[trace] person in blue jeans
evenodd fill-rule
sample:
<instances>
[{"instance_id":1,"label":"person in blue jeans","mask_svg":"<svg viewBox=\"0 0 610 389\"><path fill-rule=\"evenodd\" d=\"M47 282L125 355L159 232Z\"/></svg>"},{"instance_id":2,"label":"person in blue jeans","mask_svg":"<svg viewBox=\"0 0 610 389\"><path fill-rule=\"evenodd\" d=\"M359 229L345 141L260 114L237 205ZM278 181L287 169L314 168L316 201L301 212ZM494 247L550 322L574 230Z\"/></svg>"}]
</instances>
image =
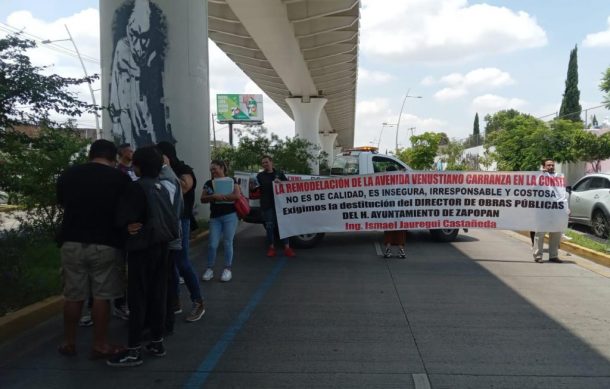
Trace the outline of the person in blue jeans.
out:
<instances>
[{"instance_id":1,"label":"person in blue jeans","mask_svg":"<svg viewBox=\"0 0 610 389\"><path fill-rule=\"evenodd\" d=\"M207 268L202 277L203 281L209 281L214 277L214 273L213 269L215 264L218 247L222 236L224 251L224 268L221 276L220 281L227 282L232 279L233 242L238 221L238 219L234 203L240 196L240 189L234 179L226 176L227 172L227 166L223 161L217 160L213 160L210 165L210 170L212 178L204 184L201 202L210 204L209 234L208 241L208 263Z\"/></svg>"},{"instance_id":2,"label":"person in blue jeans","mask_svg":"<svg viewBox=\"0 0 610 389\"><path fill-rule=\"evenodd\" d=\"M183 195L183 212L180 218L182 235L181 236L182 241L180 250L172 250L171 254L175 264L175 280L176 300L174 310L175 315L181 313L182 309L179 302L179 291L178 276L182 277L189 292L192 303L192 309L185 319L188 322L194 322L200 320L205 312L204 304L201 290L198 278L193 269L189 258L190 240L190 220L193 210L195 195L195 190L197 183L193 170L189 165L178 159L174 145L165 141L157 143L157 147L161 152L169 161L169 165L179 180L180 185Z\"/></svg>"}]
</instances>

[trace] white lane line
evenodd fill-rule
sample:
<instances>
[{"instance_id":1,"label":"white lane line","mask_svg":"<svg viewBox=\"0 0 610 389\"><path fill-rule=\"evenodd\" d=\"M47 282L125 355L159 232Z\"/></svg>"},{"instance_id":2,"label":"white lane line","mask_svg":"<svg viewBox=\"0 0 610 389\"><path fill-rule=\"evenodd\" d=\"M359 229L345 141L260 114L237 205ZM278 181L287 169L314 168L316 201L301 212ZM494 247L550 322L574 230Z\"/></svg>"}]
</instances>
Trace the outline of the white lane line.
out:
<instances>
[{"instance_id":1,"label":"white lane line","mask_svg":"<svg viewBox=\"0 0 610 389\"><path fill-rule=\"evenodd\" d=\"M431 389L430 382L429 382L427 374L412 374L415 389Z\"/></svg>"},{"instance_id":2,"label":"white lane line","mask_svg":"<svg viewBox=\"0 0 610 389\"><path fill-rule=\"evenodd\" d=\"M383 251L382 253L381 244L380 246L379 242L375 242L375 249L378 256L383 256Z\"/></svg>"}]
</instances>

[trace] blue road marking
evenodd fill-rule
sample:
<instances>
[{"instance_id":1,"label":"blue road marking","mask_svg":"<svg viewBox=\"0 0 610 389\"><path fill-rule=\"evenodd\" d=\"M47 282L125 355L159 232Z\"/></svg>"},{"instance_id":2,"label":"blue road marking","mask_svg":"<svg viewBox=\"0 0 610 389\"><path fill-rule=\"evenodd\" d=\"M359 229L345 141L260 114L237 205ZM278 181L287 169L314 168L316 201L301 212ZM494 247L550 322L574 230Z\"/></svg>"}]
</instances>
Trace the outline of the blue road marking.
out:
<instances>
[{"instance_id":1,"label":"blue road marking","mask_svg":"<svg viewBox=\"0 0 610 389\"><path fill-rule=\"evenodd\" d=\"M202 387L224 353L239 332L248 320L254 310L274 282L286 263L286 258L280 258L270 273L254 293L246 306L240 313L235 321L228 327L219 340L210 351L194 373L190 377L184 388L198 388Z\"/></svg>"}]
</instances>

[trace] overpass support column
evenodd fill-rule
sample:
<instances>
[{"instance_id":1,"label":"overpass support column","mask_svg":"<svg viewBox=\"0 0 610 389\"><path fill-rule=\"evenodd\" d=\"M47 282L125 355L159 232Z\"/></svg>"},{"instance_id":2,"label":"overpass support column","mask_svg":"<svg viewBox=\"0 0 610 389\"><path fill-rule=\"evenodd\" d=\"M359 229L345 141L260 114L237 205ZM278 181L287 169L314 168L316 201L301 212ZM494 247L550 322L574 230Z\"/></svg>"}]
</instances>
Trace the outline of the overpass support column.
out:
<instances>
[{"instance_id":1,"label":"overpass support column","mask_svg":"<svg viewBox=\"0 0 610 389\"><path fill-rule=\"evenodd\" d=\"M334 160L335 152L334 142L339 134L335 133L324 132L320 134L322 150L328 154L327 161L330 168Z\"/></svg>"},{"instance_id":2,"label":"overpass support column","mask_svg":"<svg viewBox=\"0 0 610 389\"><path fill-rule=\"evenodd\" d=\"M319 134L319 121L322 110L327 100L326 98L311 97L308 102L304 102L304 99L299 97L292 97L285 100L292 110L295 122L295 131L297 136L310 142L314 145L319 147L321 146ZM318 163L311 163L312 173L315 174L319 174L319 168Z\"/></svg>"},{"instance_id":3,"label":"overpass support column","mask_svg":"<svg viewBox=\"0 0 610 389\"><path fill-rule=\"evenodd\" d=\"M209 122L208 29L208 2L203 0L134 0L99 0L101 40L102 106L110 108L103 111L103 137L120 143L127 142L137 148L162 141L168 141L175 144L179 158L192 166L199 182L203 182L209 169L210 153Z\"/></svg>"}]
</instances>

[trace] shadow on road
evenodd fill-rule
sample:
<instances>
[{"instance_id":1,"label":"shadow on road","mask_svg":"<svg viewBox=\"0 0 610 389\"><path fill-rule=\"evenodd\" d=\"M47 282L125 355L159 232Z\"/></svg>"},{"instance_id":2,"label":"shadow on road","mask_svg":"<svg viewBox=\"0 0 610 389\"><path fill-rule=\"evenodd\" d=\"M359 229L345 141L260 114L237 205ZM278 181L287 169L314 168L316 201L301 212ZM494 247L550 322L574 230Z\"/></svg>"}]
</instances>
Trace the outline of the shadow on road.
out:
<instances>
[{"instance_id":1,"label":"shadow on road","mask_svg":"<svg viewBox=\"0 0 610 389\"><path fill-rule=\"evenodd\" d=\"M434 388L484 387L610 388L609 344L607 334L609 287L607 280L574 265L537 264L530 260L530 245L493 230L473 232L450 244L433 242L426 231L409 234L406 260L380 258L374 246L382 240L382 233L330 234L314 249L297 251L297 258L268 258L264 256L264 231L256 226L241 231L237 239L233 282L226 284L215 281L203 284L209 309L201 322L187 324L179 320L175 335L167 339L167 358L146 357L144 365L133 369L112 369L86 359L90 330L85 328L79 344L79 358L60 358L55 351L61 329L61 321L55 318L10 347L0 348L0 387L74 387L181 387L196 374L202 362L221 349L213 365L199 384L211 388L239 387L256 388L279 387L301 388L338 387L360 388L383 387L413 387L413 374L426 374ZM280 260L286 264L242 324L236 327L243 312ZM195 247L191 255L201 275L206 244ZM124 338L125 324L114 320L112 331L118 339ZM231 341L219 349L219 339L226 339L227 331L232 331ZM188 295L182 288L183 304L188 304ZM6 357L18 347L23 352ZM222 269L221 252L216 269Z\"/></svg>"}]
</instances>

